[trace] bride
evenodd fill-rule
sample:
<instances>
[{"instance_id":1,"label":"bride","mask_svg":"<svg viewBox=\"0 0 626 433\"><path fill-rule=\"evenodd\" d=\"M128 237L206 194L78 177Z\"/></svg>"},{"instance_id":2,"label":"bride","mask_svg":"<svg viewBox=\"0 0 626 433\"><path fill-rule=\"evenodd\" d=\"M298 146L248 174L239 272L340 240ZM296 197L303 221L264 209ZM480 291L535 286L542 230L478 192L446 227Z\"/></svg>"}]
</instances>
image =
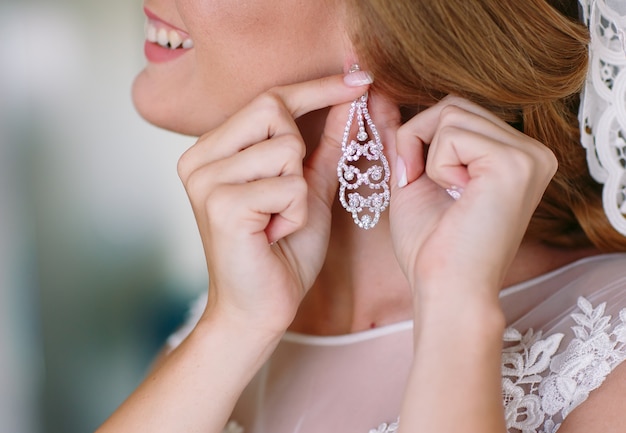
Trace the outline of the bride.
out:
<instances>
[{"instance_id":1,"label":"bride","mask_svg":"<svg viewBox=\"0 0 626 433\"><path fill-rule=\"evenodd\" d=\"M626 254L625 221L621 210L626 188L624 166L626 119L621 116L626 83L623 20L607 0L580 0L581 16L576 0L326 0L305 2L297 0L146 0L147 34L145 49L148 64L134 82L134 102L141 115L157 126L200 137L179 161L178 169L195 213L210 276L208 291L193 308L189 323L170 339L168 349L144 381L100 428L99 432L204 432L289 433L492 432L559 433L624 431L626 366Z\"/></svg>"}]
</instances>

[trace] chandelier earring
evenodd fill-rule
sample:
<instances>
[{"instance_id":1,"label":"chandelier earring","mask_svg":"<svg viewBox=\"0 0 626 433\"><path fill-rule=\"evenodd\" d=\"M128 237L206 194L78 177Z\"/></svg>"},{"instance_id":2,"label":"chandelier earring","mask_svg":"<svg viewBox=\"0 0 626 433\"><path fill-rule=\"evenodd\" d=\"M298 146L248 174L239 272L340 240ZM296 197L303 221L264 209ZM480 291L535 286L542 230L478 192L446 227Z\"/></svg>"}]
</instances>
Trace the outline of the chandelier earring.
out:
<instances>
[{"instance_id":1,"label":"chandelier earring","mask_svg":"<svg viewBox=\"0 0 626 433\"><path fill-rule=\"evenodd\" d=\"M383 152L384 147L376 127L370 116L368 108L368 92L352 102L342 140L342 155L338 163L337 172L339 183L339 199L344 209L352 215L355 224L366 230L374 227L378 222L382 213L388 207L390 200L390 191L389 187L390 171L388 162ZM348 72L353 73L360 70L359 65L353 65ZM354 124L356 118L356 129Z\"/></svg>"}]
</instances>

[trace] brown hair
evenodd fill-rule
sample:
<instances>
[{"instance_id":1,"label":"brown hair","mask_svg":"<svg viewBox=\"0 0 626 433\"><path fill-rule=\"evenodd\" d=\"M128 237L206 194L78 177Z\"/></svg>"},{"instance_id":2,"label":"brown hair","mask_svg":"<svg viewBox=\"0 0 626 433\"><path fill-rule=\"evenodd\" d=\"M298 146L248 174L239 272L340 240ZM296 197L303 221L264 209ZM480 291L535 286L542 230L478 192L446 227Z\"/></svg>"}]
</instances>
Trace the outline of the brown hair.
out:
<instances>
[{"instance_id":1,"label":"brown hair","mask_svg":"<svg viewBox=\"0 0 626 433\"><path fill-rule=\"evenodd\" d=\"M403 112L412 113L433 104L447 94L456 94L484 106L529 135L550 147L559 160L559 168L531 222L527 235L555 246L574 247L594 245L604 251L626 250L626 238L612 228L602 209L601 188L588 174L584 150L580 144L577 115L578 95L586 77L588 30L577 21L577 0L353 0L350 5L350 18L354 24L350 32L360 63L376 76L375 90L385 94L403 108Z\"/></svg>"}]
</instances>

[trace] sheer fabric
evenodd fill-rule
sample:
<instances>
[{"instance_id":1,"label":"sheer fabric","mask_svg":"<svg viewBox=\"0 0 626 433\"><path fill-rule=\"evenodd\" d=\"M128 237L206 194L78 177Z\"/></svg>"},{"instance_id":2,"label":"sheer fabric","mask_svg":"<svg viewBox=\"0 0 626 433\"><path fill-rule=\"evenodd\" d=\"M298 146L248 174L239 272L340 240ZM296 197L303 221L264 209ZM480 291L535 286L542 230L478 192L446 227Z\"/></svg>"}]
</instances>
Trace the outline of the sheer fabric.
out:
<instances>
[{"instance_id":1,"label":"sheer fabric","mask_svg":"<svg viewBox=\"0 0 626 433\"><path fill-rule=\"evenodd\" d=\"M610 372L626 358L626 253L587 258L535 279L504 289L501 293L501 303L509 324L503 336L502 369L503 399L508 431L512 433L555 433L565 417L586 400L590 392L599 387ZM412 322L402 322L393 325L348 335L323 337L286 333L275 352L241 396L225 433L316 433L330 431L357 433L394 433L398 427L398 416L412 358ZM169 340L173 348L188 334L202 312L206 297L199 300L187 325Z\"/></svg>"}]
</instances>

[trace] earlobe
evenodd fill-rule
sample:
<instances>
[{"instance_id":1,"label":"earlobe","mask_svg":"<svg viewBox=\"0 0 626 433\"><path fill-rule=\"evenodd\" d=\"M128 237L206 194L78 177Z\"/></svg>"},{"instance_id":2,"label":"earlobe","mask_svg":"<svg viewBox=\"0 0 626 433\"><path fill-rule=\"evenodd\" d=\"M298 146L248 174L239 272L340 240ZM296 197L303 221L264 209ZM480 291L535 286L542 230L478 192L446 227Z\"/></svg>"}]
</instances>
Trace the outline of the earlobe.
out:
<instances>
[{"instance_id":1,"label":"earlobe","mask_svg":"<svg viewBox=\"0 0 626 433\"><path fill-rule=\"evenodd\" d=\"M344 38L343 71L344 74L349 74L352 67L356 65L360 65L359 59L357 54L352 43L349 39L347 33Z\"/></svg>"}]
</instances>

